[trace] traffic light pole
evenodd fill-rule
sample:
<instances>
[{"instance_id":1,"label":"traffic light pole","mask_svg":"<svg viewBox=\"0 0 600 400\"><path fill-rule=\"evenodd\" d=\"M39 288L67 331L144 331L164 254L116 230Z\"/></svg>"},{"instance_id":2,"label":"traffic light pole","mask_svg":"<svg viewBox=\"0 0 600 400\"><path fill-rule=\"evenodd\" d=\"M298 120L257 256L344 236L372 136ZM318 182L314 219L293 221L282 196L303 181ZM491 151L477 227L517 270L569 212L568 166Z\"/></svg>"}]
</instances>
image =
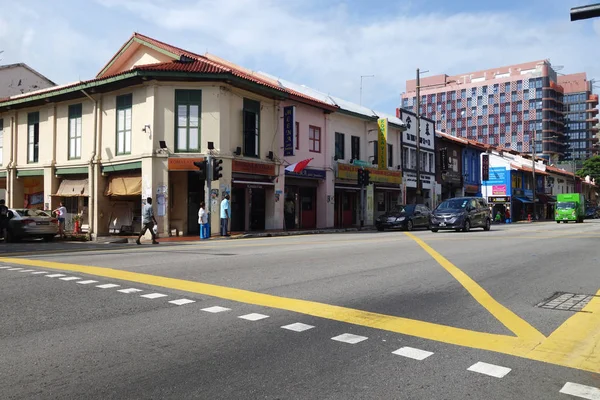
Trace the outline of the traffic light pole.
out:
<instances>
[{"instance_id":1,"label":"traffic light pole","mask_svg":"<svg viewBox=\"0 0 600 400\"><path fill-rule=\"evenodd\" d=\"M365 211L365 186L363 185L362 184L360 189L361 197L361 204L360 223L360 227L362 228L364 227Z\"/></svg>"},{"instance_id":2,"label":"traffic light pole","mask_svg":"<svg viewBox=\"0 0 600 400\"><path fill-rule=\"evenodd\" d=\"M211 212L212 208L211 199L211 194L212 172L212 162L211 164L212 159L210 149L207 156L207 165L206 180L206 184L207 192L205 196L206 200L207 211L209 224L209 230L208 234L210 239L211 233Z\"/></svg>"}]
</instances>

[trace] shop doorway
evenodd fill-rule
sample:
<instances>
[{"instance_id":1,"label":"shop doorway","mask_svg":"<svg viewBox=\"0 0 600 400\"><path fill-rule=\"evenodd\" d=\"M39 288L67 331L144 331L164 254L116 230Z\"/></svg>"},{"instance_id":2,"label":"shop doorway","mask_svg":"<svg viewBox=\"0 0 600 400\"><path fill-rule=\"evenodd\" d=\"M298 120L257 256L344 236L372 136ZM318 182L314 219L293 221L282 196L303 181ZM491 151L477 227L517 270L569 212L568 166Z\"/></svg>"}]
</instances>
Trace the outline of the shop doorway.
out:
<instances>
[{"instance_id":1,"label":"shop doorway","mask_svg":"<svg viewBox=\"0 0 600 400\"><path fill-rule=\"evenodd\" d=\"M301 187L299 190L301 205L301 214L300 219L301 225L301 229L312 229L316 228L316 188L308 187Z\"/></svg>"},{"instance_id":2,"label":"shop doorway","mask_svg":"<svg viewBox=\"0 0 600 400\"><path fill-rule=\"evenodd\" d=\"M358 198L359 192L340 191L336 191L335 196L336 213L335 214L335 225L339 227L350 227L358 224L358 219L357 215L358 211Z\"/></svg>"},{"instance_id":3,"label":"shop doorway","mask_svg":"<svg viewBox=\"0 0 600 400\"><path fill-rule=\"evenodd\" d=\"M187 219L188 235L199 235L198 211L201 203L205 197L204 190L205 180L200 180L198 174L194 172L188 172L188 187L187 210Z\"/></svg>"},{"instance_id":4,"label":"shop doorway","mask_svg":"<svg viewBox=\"0 0 600 400\"><path fill-rule=\"evenodd\" d=\"M265 189L261 187L250 187L248 191L250 195L250 210L249 214L250 218L250 231L260 231L265 230L266 204L266 198Z\"/></svg>"}]
</instances>

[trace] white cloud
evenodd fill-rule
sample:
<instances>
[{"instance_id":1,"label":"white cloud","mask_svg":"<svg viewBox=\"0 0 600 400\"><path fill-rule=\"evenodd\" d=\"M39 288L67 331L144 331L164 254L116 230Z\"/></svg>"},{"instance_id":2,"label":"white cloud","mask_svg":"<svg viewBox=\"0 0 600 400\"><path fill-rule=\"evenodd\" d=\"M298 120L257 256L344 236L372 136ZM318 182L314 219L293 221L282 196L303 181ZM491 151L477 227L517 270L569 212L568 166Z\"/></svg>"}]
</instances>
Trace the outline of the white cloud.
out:
<instances>
[{"instance_id":1,"label":"white cloud","mask_svg":"<svg viewBox=\"0 0 600 400\"><path fill-rule=\"evenodd\" d=\"M0 48L19 57L52 78L63 81L91 78L134 30L199 53L207 51L249 68L260 70L357 102L361 75L377 75L364 81L363 103L391 112L396 105L407 80L413 78L417 67L429 70L430 74L445 73L451 74L546 58L565 67L562 73L587 71L589 77L600 76L600 69L589 50L597 47L600 31L598 22L583 21L575 23L568 22L568 7L560 18L551 19L521 10L508 10L502 13L487 13L457 12L453 14L424 13L409 4L382 15L357 15L356 8L347 4L309 0L195 0L179 1L176 7L168 0L98 0L88 6L114 15L114 19L103 22L107 31L127 32L119 43L112 42L110 48L103 39L74 29L73 16L52 14L51 7L34 15L28 7L0 16ZM548 8L564 7L563 0L548 1ZM32 38L28 47L23 45L28 35ZM27 25L35 31L27 34Z\"/></svg>"}]
</instances>

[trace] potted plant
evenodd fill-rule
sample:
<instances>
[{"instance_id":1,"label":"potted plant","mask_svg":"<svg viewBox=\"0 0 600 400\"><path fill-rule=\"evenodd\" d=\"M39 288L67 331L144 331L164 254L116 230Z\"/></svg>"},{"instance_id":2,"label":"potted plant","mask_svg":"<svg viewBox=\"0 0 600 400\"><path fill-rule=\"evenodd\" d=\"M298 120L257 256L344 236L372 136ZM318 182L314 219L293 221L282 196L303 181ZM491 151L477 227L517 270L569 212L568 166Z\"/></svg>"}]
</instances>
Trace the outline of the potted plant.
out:
<instances>
[{"instance_id":1,"label":"potted plant","mask_svg":"<svg viewBox=\"0 0 600 400\"><path fill-rule=\"evenodd\" d=\"M74 227L73 231L75 234L80 233L81 229L81 222L82 218L80 214L75 214L72 219L73 225L74 223Z\"/></svg>"}]
</instances>

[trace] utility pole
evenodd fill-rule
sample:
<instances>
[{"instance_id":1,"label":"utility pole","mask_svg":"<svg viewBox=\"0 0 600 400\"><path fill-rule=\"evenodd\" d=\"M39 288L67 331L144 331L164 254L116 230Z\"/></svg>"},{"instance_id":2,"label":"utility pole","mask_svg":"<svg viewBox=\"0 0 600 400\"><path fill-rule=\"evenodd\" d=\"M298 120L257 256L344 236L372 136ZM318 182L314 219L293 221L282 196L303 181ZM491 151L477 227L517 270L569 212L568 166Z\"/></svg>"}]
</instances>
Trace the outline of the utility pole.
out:
<instances>
[{"instance_id":1,"label":"utility pole","mask_svg":"<svg viewBox=\"0 0 600 400\"><path fill-rule=\"evenodd\" d=\"M360 92L359 106L360 105L362 105L362 94L363 82L363 78L372 78L376 76L374 75L361 75Z\"/></svg>"},{"instance_id":2,"label":"utility pole","mask_svg":"<svg viewBox=\"0 0 600 400\"><path fill-rule=\"evenodd\" d=\"M420 164L420 158L421 160L420 151L420 71L417 67L416 74L416 156L417 160L416 165L416 203L419 204L421 203L421 193Z\"/></svg>"},{"instance_id":3,"label":"utility pole","mask_svg":"<svg viewBox=\"0 0 600 400\"><path fill-rule=\"evenodd\" d=\"M533 202L533 221L537 220L536 215L537 217L536 210L536 182L535 167L536 161L535 163L536 153L535 148L537 129L533 131L533 135L531 141L532 164L533 186L532 185Z\"/></svg>"}]
</instances>

